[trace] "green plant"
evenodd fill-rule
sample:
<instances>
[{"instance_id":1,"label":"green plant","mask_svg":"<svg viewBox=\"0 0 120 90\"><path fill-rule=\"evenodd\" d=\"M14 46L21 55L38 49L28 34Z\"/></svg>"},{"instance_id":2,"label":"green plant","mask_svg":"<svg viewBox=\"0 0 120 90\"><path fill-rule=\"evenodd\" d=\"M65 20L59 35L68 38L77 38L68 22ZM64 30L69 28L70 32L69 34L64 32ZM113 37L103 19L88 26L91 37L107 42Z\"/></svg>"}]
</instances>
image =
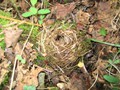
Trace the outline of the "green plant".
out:
<instances>
[{"instance_id":1,"label":"green plant","mask_svg":"<svg viewBox=\"0 0 120 90\"><path fill-rule=\"evenodd\" d=\"M0 85L0 90L4 90L4 88L9 82L9 74L8 72L5 76L4 80Z\"/></svg>"},{"instance_id":2,"label":"green plant","mask_svg":"<svg viewBox=\"0 0 120 90\"><path fill-rule=\"evenodd\" d=\"M32 6L30 7L29 11L22 14L23 17L29 17L35 15L40 15L40 20L38 21L40 25L41 24L43 23L43 19L45 18L45 15L50 13L50 10L48 9L43 9L37 10L39 9L35 8L35 4L37 4L37 0L30 0Z\"/></svg>"},{"instance_id":3,"label":"green plant","mask_svg":"<svg viewBox=\"0 0 120 90\"><path fill-rule=\"evenodd\" d=\"M49 0L43 0L43 3L44 7L47 7L45 8L49 7L50 3L49 5Z\"/></svg>"},{"instance_id":4,"label":"green plant","mask_svg":"<svg viewBox=\"0 0 120 90\"><path fill-rule=\"evenodd\" d=\"M0 46L2 49L5 49L5 45L6 47L4 39L4 34L0 34ZM10 16L12 15L8 12L5 12L1 10L0 11L0 16L12 17ZM0 19L0 25L5 25L9 23L9 20L8 20L1 18ZM3 31L2 27L1 29L0 27L0 33Z\"/></svg>"},{"instance_id":5,"label":"green plant","mask_svg":"<svg viewBox=\"0 0 120 90\"><path fill-rule=\"evenodd\" d=\"M100 30L100 32L99 32L102 36L106 36L107 34L107 30L106 29L102 27Z\"/></svg>"},{"instance_id":6,"label":"green plant","mask_svg":"<svg viewBox=\"0 0 120 90\"><path fill-rule=\"evenodd\" d=\"M102 77L106 80L106 81L110 83L112 90L119 90L120 86L119 88L120 79L119 74L116 74L115 76L107 74ZM120 50L118 50L118 51L114 57L113 60L111 59L108 60L108 63L106 67L107 68L110 70L112 69L113 66L120 74L120 72L118 68L117 65L120 64L120 59L116 59L116 57L120 52Z\"/></svg>"},{"instance_id":7,"label":"green plant","mask_svg":"<svg viewBox=\"0 0 120 90\"><path fill-rule=\"evenodd\" d=\"M21 57L23 56L19 55L16 55L16 58L23 64L27 63L26 62L26 60Z\"/></svg>"},{"instance_id":8,"label":"green plant","mask_svg":"<svg viewBox=\"0 0 120 90\"><path fill-rule=\"evenodd\" d=\"M110 83L111 85L112 90L120 90L119 88L120 88L119 86L120 80L118 77L110 75L104 75L103 77L106 81Z\"/></svg>"},{"instance_id":9,"label":"green plant","mask_svg":"<svg viewBox=\"0 0 120 90\"><path fill-rule=\"evenodd\" d=\"M111 75L104 75L103 78L110 83L117 84L120 82L119 78L115 77Z\"/></svg>"},{"instance_id":10,"label":"green plant","mask_svg":"<svg viewBox=\"0 0 120 90\"><path fill-rule=\"evenodd\" d=\"M25 85L23 88L23 90L36 90L36 87L32 85L31 86Z\"/></svg>"},{"instance_id":11,"label":"green plant","mask_svg":"<svg viewBox=\"0 0 120 90\"><path fill-rule=\"evenodd\" d=\"M108 62L111 64L120 64L120 59L112 60L110 59Z\"/></svg>"},{"instance_id":12,"label":"green plant","mask_svg":"<svg viewBox=\"0 0 120 90\"><path fill-rule=\"evenodd\" d=\"M92 38L88 40L99 43L108 45L120 48L120 44L116 44L105 42L95 39Z\"/></svg>"}]
</instances>

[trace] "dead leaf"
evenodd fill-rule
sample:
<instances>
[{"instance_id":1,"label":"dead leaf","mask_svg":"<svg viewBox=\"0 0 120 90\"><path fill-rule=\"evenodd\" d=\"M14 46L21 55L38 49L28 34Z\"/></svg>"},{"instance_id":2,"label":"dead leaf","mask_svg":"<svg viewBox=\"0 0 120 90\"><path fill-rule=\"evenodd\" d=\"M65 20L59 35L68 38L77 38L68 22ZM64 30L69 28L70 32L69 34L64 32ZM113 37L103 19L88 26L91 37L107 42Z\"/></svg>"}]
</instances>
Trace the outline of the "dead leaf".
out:
<instances>
[{"instance_id":1,"label":"dead leaf","mask_svg":"<svg viewBox=\"0 0 120 90\"><path fill-rule=\"evenodd\" d=\"M16 88L23 88L24 85L33 85L37 87L38 85L38 78L37 78L39 73L42 71L44 71L44 69L36 65L33 65L32 69L29 71L28 69L24 69L23 66L19 66L18 69L19 71L18 72L16 81L18 82L16 86ZM19 86L19 82L20 84L22 86Z\"/></svg>"},{"instance_id":2,"label":"dead leaf","mask_svg":"<svg viewBox=\"0 0 120 90\"><path fill-rule=\"evenodd\" d=\"M23 90L24 84L20 82L17 82L17 87L16 85L15 90Z\"/></svg>"},{"instance_id":3,"label":"dead leaf","mask_svg":"<svg viewBox=\"0 0 120 90\"><path fill-rule=\"evenodd\" d=\"M0 46L0 59L2 59L6 56L4 56L4 51Z\"/></svg>"},{"instance_id":4,"label":"dead leaf","mask_svg":"<svg viewBox=\"0 0 120 90\"><path fill-rule=\"evenodd\" d=\"M84 81L83 83L83 78L79 75L77 73L73 72L71 76L72 76L70 80L70 88L69 86L70 90L87 90L88 87L86 87Z\"/></svg>"},{"instance_id":5,"label":"dead leaf","mask_svg":"<svg viewBox=\"0 0 120 90\"><path fill-rule=\"evenodd\" d=\"M14 51L15 55L21 55L22 49L23 46L19 43L18 42L14 48ZM25 49L22 54L22 58L25 58L23 59L28 60L30 57L30 53L27 53L26 55Z\"/></svg>"},{"instance_id":6,"label":"dead leaf","mask_svg":"<svg viewBox=\"0 0 120 90\"><path fill-rule=\"evenodd\" d=\"M37 57L37 53L35 49L32 49L34 50L30 53L30 57L29 61L34 61Z\"/></svg>"},{"instance_id":7,"label":"dead leaf","mask_svg":"<svg viewBox=\"0 0 120 90\"><path fill-rule=\"evenodd\" d=\"M83 30L85 28L83 24L81 23L77 23L77 30Z\"/></svg>"},{"instance_id":8,"label":"dead leaf","mask_svg":"<svg viewBox=\"0 0 120 90\"><path fill-rule=\"evenodd\" d=\"M76 6L74 2L66 5L57 3L54 7L53 6L51 11L54 15L55 13L55 15L57 19L65 19L66 16L72 12L75 7Z\"/></svg>"},{"instance_id":9,"label":"dead leaf","mask_svg":"<svg viewBox=\"0 0 120 90\"><path fill-rule=\"evenodd\" d=\"M86 75L82 74L78 74L75 72L73 72L70 76L72 77L70 78L64 75L61 75L60 78L61 78L60 81L62 80L62 82L57 83L57 86L62 90L87 90L90 86L88 84L89 82L85 79L86 77ZM67 81L66 79L67 77Z\"/></svg>"},{"instance_id":10,"label":"dead leaf","mask_svg":"<svg viewBox=\"0 0 120 90\"><path fill-rule=\"evenodd\" d=\"M20 6L23 11L26 12L29 6L26 2L25 0L21 0Z\"/></svg>"},{"instance_id":11,"label":"dead leaf","mask_svg":"<svg viewBox=\"0 0 120 90\"><path fill-rule=\"evenodd\" d=\"M15 47L15 46L17 43L20 36L22 32L22 30L21 29L10 27L12 28L6 28L8 29L4 30L5 37L5 41L6 45L7 48L11 46Z\"/></svg>"},{"instance_id":12,"label":"dead leaf","mask_svg":"<svg viewBox=\"0 0 120 90\"><path fill-rule=\"evenodd\" d=\"M110 15L114 14L112 13L111 12L111 7L110 2L100 2L98 6L97 12L98 18L99 20L103 19L104 21L105 19L109 20L107 23L111 22L110 21Z\"/></svg>"},{"instance_id":13,"label":"dead leaf","mask_svg":"<svg viewBox=\"0 0 120 90\"><path fill-rule=\"evenodd\" d=\"M81 10L79 10L76 14L76 23L80 23L84 25L87 24L91 23L89 21L91 15L88 13Z\"/></svg>"},{"instance_id":14,"label":"dead leaf","mask_svg":"<svg viewBox=\"0 0 120 90\"><path fill-rule=\"evenodd\" d=\"M26 46L26 50L27 48L31 53L33 45L33 44L29 42L27 42Z\"/></svg>"},{"instance_id":15,"label":"dead leaf","mask_svg":"<svg viewBox=\"0 0 120 90\"><path fill-rule=\"evenodd\" d=\"M42 68L38 66L33 66L32 70L30 70L32 71L28 73L30 74L27 74L26 78L25 76L23 82L27 84L27 85L31 85L38 86L38 78L37 80L38 75L42 70L43 72L43 68ZM28 80L29 80L29 81L28 82Z\"/></svg>"},{"instance_id":16,"label":"dead leaf","mask_svg":"<svg viewBox=\"0 0 120 90\"><path fill-rule=\"evenodd\" d=\"M82 0L82 4L86 6L87 7L93 7L95 5L95 1L93 0Z\"/></svg>"},{"instance_id":17,"label":"dead leaf","mask_svg":"<svg viewBox=\"0 0 120 90\"><path fill-rule=\"evenodd\" d=\"M12 62L13 65L14 61L15 57L14 52L12 48L6 48L5 51L5 58Z\"/></svg>"}]
</instances>

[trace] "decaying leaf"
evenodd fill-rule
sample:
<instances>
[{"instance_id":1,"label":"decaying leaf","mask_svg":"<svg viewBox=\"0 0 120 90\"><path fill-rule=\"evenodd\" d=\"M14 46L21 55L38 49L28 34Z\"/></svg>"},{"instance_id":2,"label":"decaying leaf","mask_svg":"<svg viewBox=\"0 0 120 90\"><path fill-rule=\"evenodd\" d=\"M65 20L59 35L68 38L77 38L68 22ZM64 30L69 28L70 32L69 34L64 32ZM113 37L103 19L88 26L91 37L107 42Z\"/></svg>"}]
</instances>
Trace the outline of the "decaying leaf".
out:
<instances>
[{"instance_id":1,"label":"decaying leaf","mask_svg":"<svg viewBox=\"0 0 120 90\"><path fill-rule=\"evenodd\" d=\"M111 8L110 2L100 2L99 4L97 14L98 12L98 18L101 20L102 19L106 20L105 19L110 21L111 17L110 19L110 15L114 13L111 13ZM108 21L108 23L109 23L109 22Z\"/></svg>"},{"instance_id":2,"label":"decaying leaf","mask_svg":"<svg viewBox=\"0 0 120 90\"><path fill-rule=\"evenodd\" d=\"M55 14L56 18L59 19L65 19L66 16L72 12L76 5L74 4L76 3L72 3L65 5L57 3L52 9L51 13Z\"/></svg>"},{"instance_id":3,"label":"decaying leaf","mask_svg":"<svg viewBox=\"0 0 120 90\"><path fill-rule=\"evenodd\" d=\"M0 59L3 59L4 57L4 51L0 46Z\"/></svg>"},{"instance_id":4,"label":"decaying leaf","mask_svg":"<svg viewBox=\"0 0 120 90\"><path fill-rule=\"evenodd\" d=\"M44 71L44 69L36 65L33 65L32 69L29 71L27 68L26 71L23 67L23 66L18 67L18 72L16 81L18 82L16 86L17 90L22 90L19 88L23 88L24 85L33 85L37 87L38 85L38 78L37 78L39 73L42 71ZM21 86L20 87L20 85L21 85Z\"/></svg>"},{"instance_id":5,"label":"decaying leaf","mask_svg":"<svg viewBox=\"0 0 120 90\"><path fill-rule=\"evenodd\" d=\"M19 43L17 43L14 49L15 56L16 55L21 55L22 49L22 45ZM25 60L28 60L30 56L30 54L26 54L25 51L23 51L22 56Z\"/></svg>"},{"instance_id":6,"label":"decaying leaf","mask_svg":"<svg viewBox=\"0 0 120 90\"><path fill-rule=\"evenodd\" d=\"M14 61L15 57L14 52L12 48L6 48L5 51L5 58L12 62L13 65Z\"/></svg>"},{"instance_id":7,"label":"decaying leaf","mask_svg":"<svg viewBox=\"0 0 120 90\"><path fill-rule=\"evenodd\" d=\"M6 28L8 29L4 30L5 38L6 47L9 48L7 47L13 46L14 47L16 45L19 38L22 32L22 30L21 29L10 27L12 28Z\"/></svg>"},{"instance_id":8,"label":"decaying leaf","mask_svg":"<svg viewBox=\"0 0 120 90\"><path fill-rule=\"evenodd\" d=\"M87 7L91 7L95 5L95 1L93 0L82 0L82 4L86 6Z\"/></svg>"},{"instance_id":9,"label":"decaying leaf","mask_svg":"<svg viewBox=\"0 0 120 90\"><path fill-rule=\"evenodd\" d=\"M81 10L79 10L76 14L76 23L80 23L86 25L84 24L89 24L89 20L91 15L88 13Z\"/></svg>"}]
</instances>

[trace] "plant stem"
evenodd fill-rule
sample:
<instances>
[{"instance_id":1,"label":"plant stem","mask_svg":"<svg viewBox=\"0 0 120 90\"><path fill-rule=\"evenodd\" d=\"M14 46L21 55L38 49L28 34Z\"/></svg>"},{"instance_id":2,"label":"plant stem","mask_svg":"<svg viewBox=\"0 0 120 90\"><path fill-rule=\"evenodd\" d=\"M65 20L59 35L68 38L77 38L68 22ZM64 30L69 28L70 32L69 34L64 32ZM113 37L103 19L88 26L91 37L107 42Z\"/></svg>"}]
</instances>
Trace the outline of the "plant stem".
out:
<instances>
[{"instance_id":1,"label":"plant stem","mask_svg":"<svg viewBox=\"0 0 120 90\"><path fill-rule=\"evenodd\" d=\"M91 38L90 40L94 42L95 42L108 45L116 47L119 47L120 49L120 44L116 44L105 42L99 40L93 39Z\"/></svg>"}]
</instances>

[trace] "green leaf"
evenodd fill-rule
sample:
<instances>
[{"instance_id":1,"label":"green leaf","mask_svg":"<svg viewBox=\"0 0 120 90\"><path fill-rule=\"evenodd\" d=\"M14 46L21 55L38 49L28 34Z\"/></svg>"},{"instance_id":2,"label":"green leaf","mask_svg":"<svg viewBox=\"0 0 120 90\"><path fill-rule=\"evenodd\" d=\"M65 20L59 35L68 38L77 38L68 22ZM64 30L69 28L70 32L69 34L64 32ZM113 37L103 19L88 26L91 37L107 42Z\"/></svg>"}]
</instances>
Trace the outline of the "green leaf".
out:
<instances>
[{"instance_id":1,"label":"green leaf","mask_svg":"<svg viewBox=\"0 0 120 90\"><path fill-rule=\"evenodd\" d=\"M45 60L45 57L41 56L37 56L37 59L40 60Z\"/></svg>"},{"instance_id":2,"label":"green leaf","mask_svg":"<svg viewBox=\"0 0 120 90\"><path fill-rule=\"evenodd\" d=\"M48 86L49 90L59 90L58 87L49 87Z\"/></svg>"},{"instance_id":3,"label":"green leaf","mask_svg":"<svg viewBox=\"0 0 120 90\"><path fill-rule=\"evenodd\" d=\"M21 63L24 64L26 63L26 60L25 59L21 59Z\"/></svg>"},{"instance_id":4,"label":"green leaf","mask_svg":"<svg viewBox=\"0 0 120 90\"><path fill-rule=\"evenodd\" d=\"M16 55L16 57L18 60L22 60L22 56L20 55Z\"/></svg>"},{"instance_id":5,"label":"green leaf","mask_svg":"<svg viewBox=\"0 0 120 90\"><path fill-rule=\"evenodd\" d=\"M107 30L105 28L101 28L100 30L100 34L103 36L106 36L107 34Z\"/></svg>"},{"instance_id":6,"label":"green leaf","mask_svg":"<svg viewBox=\"0 0 120 90\"><path fill-rule=\"evenodd\" d=\"M31 17L29 16L34 15L30 12L26 12L21 15L24 17Z\"/></svg>"},{"instance_id":7,"label":"green leaf","mask_svg":"<svg viewBox=\"0 0 120 90\"><path fill-rule=\"evenodd\" d=\"M118 59L119 60L114 60L113 63L116 64L120 64L120 60Z\"/></svg>"},{"instance_id":8,"label":"green leaf","mask_svg":"<svg viewBox=\"0 0 120 90\"><path fill-rule=\"evenodd\" d=\"M23 90L36 90L36 87L31 85L32 86L25 85L23 88Z\"/></svg>"},{"instance_id":9,"label":"green leaf","mask_svg":"<svg viewBox=\"0 0 120 90\"><path fill-rule=\"evenodd\" d=\"M37 0L30 0L30 1L33 7L34 5L35 7L35 5L37 2Z\"/></svg>"},{"instance_id":10,"label":"green leaf","mask_svg":"<svg viewBox=\"0 0 120 90\"><path fill-rule=\"evenodd\" d=\"M120 63L120 59L115 60L111 60L110 58L109 63L114 64L119 64Z\"/></svg>"},{"instance_id":11,"label":"green leaf","mask_svg":"<svg viewBox=\"0 0 120 90\"><path fill-rule=\"evenodd\" d=\"M43 24L43 20L39 20L39 22L38 20L39 24Z\"/></svg>"},{"instance_id":12,"label":"green leaf","mask_svg":"<svg viewBox=\"0 0 120 90\"><path fill-rule=\"evenodd\" d=\"M38 11L35 7L30 7L29 11L33 14L31 15L33 15L37 14L37 10Z\"/></svg>"},{"instance_id":13,"label":"green leaf","mask_svg":"<svg viewBox=\"0 0 120 90\"><path fill-rule=\"evenodd\" d=\"M23 56L19 55L16 55L16 58L23 64L27 63L26 62L26 60L21 57Z\"/></svg>"},{"instance_id":14,"label":"green leaf","mask_svg":"<svg viewBox=\"0 0 120 90\"><path fill-rule=\"evenodd\" d=\"M46 14L49 14L50 12L50 10L48 9L40 9L38 12L38 14L44 14L42 15Z\"/></svg>"},{"instance_id":15,"label":"green leaf","mask_svg":"<svg viewBox=\"0 0 120 90\"><path fill-rule=\"evenodd\" d=\"M111 75L104 75L103 78L110 83L119 83L120 81L118 80L120 79Z\"/></svg>"},{"instance_id":16,"label":"green leaf","mask_svg":"<svg viewBox=\"0 0 120 90\"><path fill-rule=\"evenodd\" d=\"M44 19L45 17L45 15L40 15L40 19Z\"/></svg>"}]
</instances>

